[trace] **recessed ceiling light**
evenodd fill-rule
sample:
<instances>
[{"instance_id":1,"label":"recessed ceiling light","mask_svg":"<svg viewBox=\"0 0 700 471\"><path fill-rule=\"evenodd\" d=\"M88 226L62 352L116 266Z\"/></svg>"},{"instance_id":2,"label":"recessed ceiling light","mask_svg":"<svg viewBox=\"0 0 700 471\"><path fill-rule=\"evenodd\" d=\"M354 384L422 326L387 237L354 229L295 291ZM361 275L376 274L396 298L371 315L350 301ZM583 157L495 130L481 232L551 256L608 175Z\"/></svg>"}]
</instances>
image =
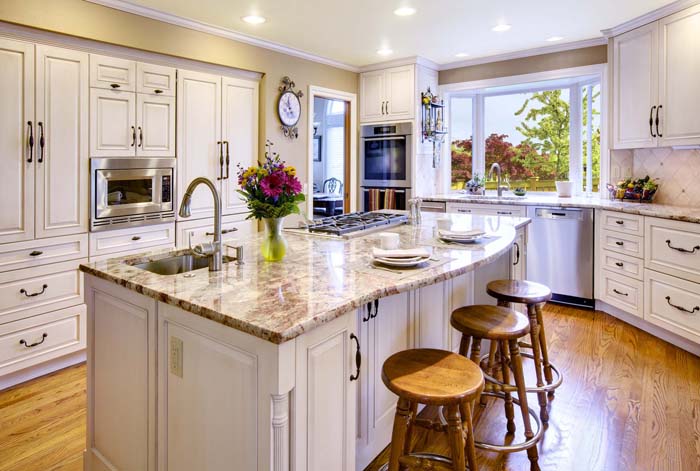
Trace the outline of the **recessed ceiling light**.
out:
<instances>
[{"instance_id":1,"label":"recessed ceiling light","mask_svg":"<svg viewBox=\"0 0 700 471\"><path fill-rule=\"evenodd\" d=\"M378 50L377 49L377 54L384 56L390 55L393 54L393 50L392 50L388 48L382 48Z\"/></svg>"},{"instance_id":2,"label":"recessed ceiling light","mask_svg":"<svg viewBox=\"0 0 700 471\"><path fill-rule=\"evenodd\" d=\"M460 52L460 53L455 54L456 57L461 58L469 56L469 54L464 52Z\"/></svg>"},{"instance_id":3,"label":"recessed ceiling light","mask_svg":"<svg viewBox=\"0 0 700 471\"><path fill-rule=\"evenodd\" d=\"M553 36L546 39L546 41L550 42L554 42L559 41L565 38L562 37L560 36Z\"/></svg>"},{"instance_id":4,"label":"recessed ceiling light","mask_svg":"<svg viewBox=\"0 0 700 471\"><path fill-rule=\"evenodd\" d=\"M243 21L253 25L261 24L266 22L266 18L258 15L249 15L247 16L242 17Z\"/></svg>"},{"instance_id":5,"label":"recessed ceiling light","mask_svg":"<svg viewBox=\"0 0 700 471\"><path fill-rule=\"evenodd\" d=\"M510 28L511 30L511 25L509 24L501 24L494 26L492 29L492 31L499 32L504 32L509 30Z\"/></svg>"},{"instance_id":6,"label":"recessed ceiling light","mask_svg":"<svg viewBox=\"0 0 700 471\"><path fill-rule=\"evenodd\" d=\"M410 16L415 14L416 13L416 9L412 7L406 6L394 10L394 14L398 16Z\"/></svg>"}]
</instances>

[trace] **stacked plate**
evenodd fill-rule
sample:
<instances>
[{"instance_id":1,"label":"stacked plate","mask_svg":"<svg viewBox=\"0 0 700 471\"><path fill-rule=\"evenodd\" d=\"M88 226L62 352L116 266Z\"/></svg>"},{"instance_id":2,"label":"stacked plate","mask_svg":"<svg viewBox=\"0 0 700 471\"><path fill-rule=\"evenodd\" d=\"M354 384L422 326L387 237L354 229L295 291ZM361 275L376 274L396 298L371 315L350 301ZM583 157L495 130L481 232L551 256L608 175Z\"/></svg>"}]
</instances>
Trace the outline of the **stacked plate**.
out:
<instances>
[{"instance_id":1,"label":"stacked plate","mask_svg":"<svg viewBox=\"0 0 700 471\"><path fill-rule=\"evenodd\" d=\"M373 262L392 267L401 268L408 268L417 266L430 260L431 254L429 250L422 248L399 250L385 250L377 248L373 248L372 259Z\"/></svg>"},{"instance_id":2,"label":"stacked plate","mask_svg":"<svg viewBox=\"0 0 700 471\"><path fill-rule=\"evenodd\" d=\"M478 241L482 237L487 233L482 230L478 229L474 229L462 231L448 230L442 230L438 230L438 237L442 240L447 242L458 243L473 243Z\"/></svg>"}]
</instances>

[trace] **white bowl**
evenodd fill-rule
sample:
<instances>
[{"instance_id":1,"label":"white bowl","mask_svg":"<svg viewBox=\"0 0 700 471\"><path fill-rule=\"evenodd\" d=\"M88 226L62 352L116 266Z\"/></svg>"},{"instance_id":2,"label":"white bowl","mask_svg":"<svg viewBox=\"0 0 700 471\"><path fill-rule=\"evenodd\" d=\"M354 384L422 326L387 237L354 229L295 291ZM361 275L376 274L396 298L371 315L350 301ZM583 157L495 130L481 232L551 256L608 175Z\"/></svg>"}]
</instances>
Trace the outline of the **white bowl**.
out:
<instances>
[{"instance_id":1,"label":"white bowl","mask_svg":"<svg viewBox=\"0 0 700 471\"><path fill-rule=\"evenodd\" d=\"M570 181L556 181L555 183L558 197L571 197L573 192L574 182Z\"/></svg>"}]
</instances>

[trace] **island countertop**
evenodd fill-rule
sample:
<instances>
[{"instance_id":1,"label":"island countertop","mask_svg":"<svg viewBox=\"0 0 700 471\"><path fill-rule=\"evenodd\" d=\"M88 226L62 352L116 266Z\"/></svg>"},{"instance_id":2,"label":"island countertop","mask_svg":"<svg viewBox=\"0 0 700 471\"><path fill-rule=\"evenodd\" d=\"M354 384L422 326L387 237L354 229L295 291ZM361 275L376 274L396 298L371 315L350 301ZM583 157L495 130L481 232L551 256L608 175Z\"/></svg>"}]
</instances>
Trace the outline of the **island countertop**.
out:
<instances>
[{"instance_id":1,"label":"island countertop","mask_svg":"<svg viewBox=\"0 0 700 471\"><path fill-rule=\"evenodd\" d=\"M438 283L471 271L498 258L509 250L516 236L517 229L529 223L529 219L495 216L448 215L456 228L483 228L490 235L480 242L458 247L440 243L435 238L435 226L438 215L425 214L421 226L401 225L386 230L400 234L401 247L431 246L436 261L431 261L428 268L408 270L400 274L370 267L371 248L380 245L377 233L346 240L284 232L289 245L286 258L281 262L264 262L259 254L262 233L240 241L244 248L243 264L225 263L222 272L209 272L206 268L182 274L163 276L136 268L133 264L160 258L175 252L162 250L124 258L113 259L81 265L80 271L115 283L128 289L279 345L376 299Z\"/></svg>"}]
</instances>

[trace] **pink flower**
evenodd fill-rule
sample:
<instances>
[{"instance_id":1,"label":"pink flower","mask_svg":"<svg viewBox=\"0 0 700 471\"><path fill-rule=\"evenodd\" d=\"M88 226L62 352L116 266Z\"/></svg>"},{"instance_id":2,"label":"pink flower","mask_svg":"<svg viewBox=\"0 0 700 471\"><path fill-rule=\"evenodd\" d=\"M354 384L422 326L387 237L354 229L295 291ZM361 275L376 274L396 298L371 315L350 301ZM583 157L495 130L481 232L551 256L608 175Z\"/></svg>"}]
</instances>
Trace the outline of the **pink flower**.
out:
<instances>
[{"instance_id":1,"label":"pink flower","mask_svg":"<svg viewBox=\"0 0 700 471\"><path fill-rule=\"evenodd\" d=\"M284 186L286 182L285 174L283 173L275 172L263 178L260 182L260 186L262 191L264 195L270 198L277 198L281 195L284 190Z\"/></svg>"},{"instance_id":2,"label":"pink flower","mask_svg":"<svg viewBox=\"0 0 700 471\"><path fill-rule=\"evenodd\" d=\"M285 174L286 176L286 182L287 190L288 194L292 195L297 194L302 192L302 186L298 179L294 176L289 175Z\"/></svg>"}]
</instances>

